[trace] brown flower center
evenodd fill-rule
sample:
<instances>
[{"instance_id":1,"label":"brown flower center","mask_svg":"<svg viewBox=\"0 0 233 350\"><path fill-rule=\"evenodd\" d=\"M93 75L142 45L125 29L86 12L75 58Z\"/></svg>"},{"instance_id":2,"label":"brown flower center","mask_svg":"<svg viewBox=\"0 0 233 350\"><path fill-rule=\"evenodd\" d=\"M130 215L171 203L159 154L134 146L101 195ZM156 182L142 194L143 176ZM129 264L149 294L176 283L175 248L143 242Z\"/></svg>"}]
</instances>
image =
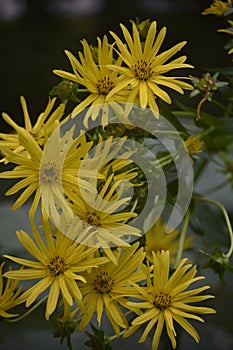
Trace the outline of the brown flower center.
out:
<instances>
[{"instance_id":1,"label":"brown flower center","mask_svg":"<svg viewBox=\"0 0 233 350\"><path fill-rule=\"evenodd\" d=\"M54 277L59 276L59 275L64 273L65 269L66 271L68 267L64 259L59 256L56 256L56 257L52 259L48 265L49 272L52 277Z\"/></svg>"},{"instance_id":2,"label":"brown flower center","mask_svg":"<svg viewBox=\"0 0 233 350\"><path fill-rule=\"evenodd\" d=\"M105 77L101 80L98 80L97 84L96 85L97 89L99 93L99 94L106 95L113 89L114 85L112 81L111 81L109 77Z\"/></svg>"},{"instance_id":3,"label":"brown flower center","mask_svg":"<svg viewBox=\"0 0 233 350\"><path fill-rule=\"evenodd\" d=\"M38 137L38 133L32 129L30 132L31 135L36 141Z\"/></svg>"},{"instance_id":4,"label":"brown flower center","mask_svg":"<svg viewBox=\"0 0 233 350\"><path fill-rule=\"evenodd\" d=\"M48 161L50 162L46 163L41 167L39 176L42 183L52 183L56 182L59 178L59 172L55 163Z\"/></svg>"},{"instance_id":5,"label":"brown flower center","mask_svg":"<svg viewBox=\"0 0 233 350\"><path fill-rule=\"evenodd\" d=\"M99 216L94 212L87 212L84 218L83 219L87 224L97 227L101 225L101 220Z\"/></svg>"},{"instance_id":6,"label":"brown flower center","mask_svg":"<svg viewBox=\"0 0 233 350\"><path fill-rule=\"evenodd\" d=\"M108 272L103 272L99 275L97 275L97 277L95 281L94 282L94 288L98 293L103 294L108 294L112 289L114 284L114 280L109 276Z\"/></svg>"},{"instance_id":7,"label":"brown flower center","mask_svg":"<svg viewBox=\"0 0 233 350\"><path fill-rule=\"evenodd\" d=\"M149 64L145 61L144 60L140 60L135 64L133 68L134 70L135 77L140 80L147 80L151 77L152 73L152 71L151 64Z\"/></svg>"},{"instance_id":8,"label":"brown flower center","mask_svg":"<svg viewBox=\"0 0 233 350\"><path fill-rule=\"evenodd\" d=\"M153 302L154 306L160 310L163 310L169 307L170 307L171 303L171 296L169 294L162 292L159 293L159 294L154 297L154 301Z\"/></svg>"}]
</instances>

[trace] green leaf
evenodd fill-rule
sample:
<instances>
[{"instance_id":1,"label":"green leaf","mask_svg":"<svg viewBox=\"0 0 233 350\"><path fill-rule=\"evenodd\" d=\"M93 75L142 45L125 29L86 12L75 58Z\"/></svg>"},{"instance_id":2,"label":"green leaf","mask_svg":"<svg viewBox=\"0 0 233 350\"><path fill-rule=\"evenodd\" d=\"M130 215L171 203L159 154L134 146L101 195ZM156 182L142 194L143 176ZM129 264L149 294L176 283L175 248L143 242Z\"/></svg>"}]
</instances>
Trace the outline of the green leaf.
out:
<instances>
[{"instance_id":1,"label":"green leaf","mask_svg":"<svg viewBox=\"0 0 233 350\"><path fill-rule=\"evenodd\" d=\"M233 267L229 262L229 258L225 255L222 253L221 249L217 246L216 246L212 254L210 254L201 250L198 251L207 258L207 262L201 267L205 268L209 268L213 270L216 274L218 274L220 280L223 286L225 286L224 273L226 270L232 272L233 272Z\"/></svg>"},{"instance_id":2,"label":"green leaf","mask_svg":"<svg viewBox=\"0 0 233 350\"><path fill-rule=\"evenodd\" d=\"M90 325L93 332L93 334L92 334L87 331L85 333L90 339L85 342L84 344L89 347L91 347L92 350L111 350L110 342L111 344L111 339L106 336L105 335L103 330L98 329L91 323Z\"/></svg>"},{"instance_id":3,"label":"green leaf","mask_svg":"<svg viewBox=\"0 0 233 350\"><path fill-rule=\"evenodd\" d=\"M58 318L56 318L56 320L54 332L53 336L56 338L60 338L60 343L62 344L64 339L66 338L67 346L69 350L72 350L71 338L71 334L75 331L76 327L76 322L73 320L69 320L64 322L62 319Z\"/></svg>"}]
</instances>

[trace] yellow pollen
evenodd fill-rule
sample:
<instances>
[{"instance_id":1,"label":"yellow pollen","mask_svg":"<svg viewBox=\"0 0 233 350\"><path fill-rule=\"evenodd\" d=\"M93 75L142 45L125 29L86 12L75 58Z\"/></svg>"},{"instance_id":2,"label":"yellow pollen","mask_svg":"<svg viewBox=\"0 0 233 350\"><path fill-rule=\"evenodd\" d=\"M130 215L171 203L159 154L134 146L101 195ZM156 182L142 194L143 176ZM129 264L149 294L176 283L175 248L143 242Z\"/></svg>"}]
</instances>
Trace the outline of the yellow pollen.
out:
<instances>
[{"instance_id":1,"label":"yellow pollen","mask_svg":"<svg viewBox=\"0 0 233 350\"><path fill-rule=\"evenodd\" d=\"M154 301L153 302L154 306L160 310L163 310L169 307L170 307L171 303L171 296L168 294L163 292L159 292L159 294L154 297Z\"/></svg>"},{"instance_id":2,"label":"yellow pollen","mask_svg":"<svg viewBox=\"0 0 233 350\"><path fill-rule=\"evenodd\" d=\"M106 95L113 89L114 85L112 81L111 81L109 77L105 77L101 80L98 80L97 84L96 85L97 89L99 93L99 94Z\"/></svg>"},{"instance_id":3,"label":"yellow pollen","mask_svg":"<svg viewBox=\"0 0 233 350\"><path fill-rule=\"evenodd\" d=\"M100 226L101 221L99 220L101 220L99 216L94 212L90 213L92 212L87 212L84 218L83 218L85 222L89 224L89 225L96 226L94 227Z\"/></svg>"},{"instance_id":4,"label":"yellow pollen","mask_svg":"<svg viewBox=\"0 0 233 350\"><path fill-rule=\"evenodd\" d=\"M142 61L138 61L137 64L134 65L134 69L135 77L140 80L147 80L151 77L152 73L152 71L151 64L149 64L145 61L141 60Z\"/></svg>"},{"instance_id":5,"label":"yellow pollen","mask_svg":"<svg viewBox=\"0 0 233 350\"><path fill-rule=\"evenodd\" d=\"M94 288L98 293L103 294L108 294L112 289L114 284L114 280L109 276L108 272L103 272L103 273L99 275L98 274L96 279L94 282Z\"/></svg>"},{"instance_id":6,"label":"yellow pollen","mask_svg":"<svg viewBox=\"0 0 233 350\"><path fill-rule=\"evenodd\" d=\"M42 166L40 170L40 175L39 175L41 183L52 183L56 182L59 178L59 173L56 164L53 162L48 162Z\"/></svg>"},{"instance_id":7,"label":"yellow pollen","mask_svg":"<svg viewBox=\"0 0 233 350\"><path fill-rule=\"evenodd\" d=\"M66 264L64 259L59 256L56 256L56 257L52 259L48 265L48 268L51 276L53 277L60 276L58 275L63 274L66 269L67 271L67 264Z\"/></svg>"}]
</instances>

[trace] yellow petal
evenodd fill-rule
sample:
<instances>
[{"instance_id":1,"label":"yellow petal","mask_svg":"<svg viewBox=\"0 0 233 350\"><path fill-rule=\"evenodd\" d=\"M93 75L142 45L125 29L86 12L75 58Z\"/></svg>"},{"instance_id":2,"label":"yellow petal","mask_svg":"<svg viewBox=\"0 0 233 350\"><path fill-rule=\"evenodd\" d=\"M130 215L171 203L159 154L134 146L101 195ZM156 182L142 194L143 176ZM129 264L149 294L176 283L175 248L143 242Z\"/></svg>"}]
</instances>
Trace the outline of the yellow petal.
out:
<instances>
[{"instance_id":1,"label":"yellow petal","mask_svg":"<svg viewBox=\"0 0 233 350\"><path fill-rule=\"evenodd\" d=\"M48 320L50 315L55 311L57 305L59 294L59 285L57 280L56 277L53 281L53 282L50 287L50 291L48 297L46 308L46 319Z\"/></svg>"}]
</instances>

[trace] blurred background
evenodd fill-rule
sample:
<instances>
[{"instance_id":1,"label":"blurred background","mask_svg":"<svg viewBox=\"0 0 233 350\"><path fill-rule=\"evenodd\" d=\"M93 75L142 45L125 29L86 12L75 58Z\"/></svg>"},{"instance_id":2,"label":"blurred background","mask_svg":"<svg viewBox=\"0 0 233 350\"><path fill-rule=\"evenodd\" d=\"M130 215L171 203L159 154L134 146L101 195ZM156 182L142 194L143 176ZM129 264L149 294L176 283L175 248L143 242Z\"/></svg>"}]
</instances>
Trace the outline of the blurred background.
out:
<instances>
[{"instance_id":1,"label":"blurred background","mask_svg":"<svg viewBox=\"0 0 233 350\"><path fill-rule=\"evenodd\" d=\"M62 69L71 71L70 66L64 52L65 48L75 54L81 49L80 40L85 38L95 46L97 36L101 37L111 29L120 35L119 22L129 26L129 22L137 17L141 20L149 18L158 22L158 27L167 26L167 34L163 49L187 39L187 44L181 51L188 56L188 62L196 67L191 73L195 76L200 76L209 68L223 67L231 64L231 59L223 48L224 44L228 41L228 35L216 31L226 23L216 16L202 16L201 12L212 3L212 1L198 0L66 0L0 0L0 112L6 112L21 125L22 113L19 101L20 94L24 96L28 102L30 116L33 121L46 106L48 93L52 87L60 82L59 78L52 73L52 69ZM206 277L210 278L216 297L217 316L206 316L207 321L205 325L195 325L201 333L201 341L198 347L189 336L183 335L180 340L179 350L233 350L233 331L231 317L233 310L232 296L233 286L232 275L226 273L227 289L221 286L216 275L210 272L206 272ZM66 344L60 345L58 339L53 339L52 325L44 320L42 310L38 310L19 324L10 324L0 323L0 350L16 350L39 349L52 350L67 349ZM18 254L20 249L15 237L15 231L20 228L30 230L26 217L27 205L13 213L9 211L15 197L5 198L4 193L11 183L1 180L0 185L0 253ZM133 346L135 350L150 350L150 344L146 342L139 345L135 336L126 341L116 341L113 345L113 350L126 349ZM82 350L89 349L82 344L86 339L85 335L76 333L73 338L74 349ZM10 130L8 125L0 117L0 132L5 132ZM222 200L230 203L227 190L220 194ZM212 181L220 181L213 176ZM0 170L6 169L0 164ZM165 346L163 350L171 349Z\"/></svg>"},{"instance_id":2,"label":"blurred background","mask_svg":"<svg viewBox=\"0 0 233 350\"><path fill-rule=\"evenodd\" d=\"M0 111L5 112L17 119L21 119L21 110L19 106L19 96L24 95L29 104L32 118L35 118L47 103L47 92L61 80L52 73L53 68L71 70L64 52L65 48L76 54L81 48L80 40L84 38L95 45L97 36L102 36L112 30L120 34L119 22L129 27L129 21L137 17L141 20L148 18L156 20L160 29L165 25L167 29L167 35L162 49L169 47L183 40L187 40L187 45L182 49L182 53L188 55L188 62L196 67L191 73L195 75L202 74L206 68L227 65L231 63L226 51L222 49L224 44L228 39L227 34L217 33L217 29L221 27L223 21L215 16L202 16L201 13L212 1L192 0L84 0L0 0L0 39L1 43L0 68L1 83L0 94ZM0 130L6 129L6 125L0 120Z\"/></svg>"}]
</instances>

